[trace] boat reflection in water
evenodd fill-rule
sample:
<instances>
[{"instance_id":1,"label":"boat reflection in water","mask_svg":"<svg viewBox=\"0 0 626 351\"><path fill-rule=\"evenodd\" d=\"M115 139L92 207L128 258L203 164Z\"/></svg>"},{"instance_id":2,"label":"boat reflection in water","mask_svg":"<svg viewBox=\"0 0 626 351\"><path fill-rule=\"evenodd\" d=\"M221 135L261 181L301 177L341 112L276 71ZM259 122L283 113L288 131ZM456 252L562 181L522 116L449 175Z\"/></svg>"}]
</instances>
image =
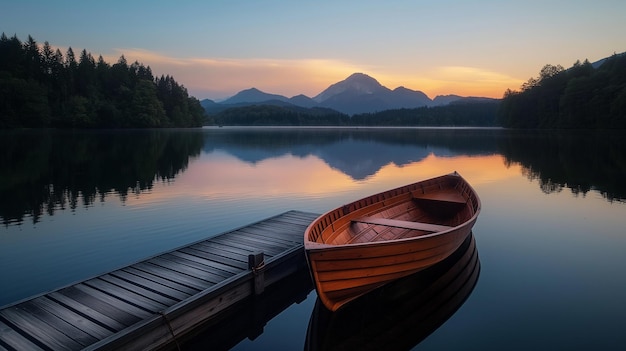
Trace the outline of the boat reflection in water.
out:
<instances>
[{"instance_id":1,"label":"boat reflection in water","mask_svg":"<svg viewBox=\"0 0 626 351\"><path fill-rule=\"evenodd\" d=\"M427 269L396 281L371 292L347 304L341 309L335 312L328 311L318 298L310 319L304 350L407 350L418 344L433 332L454 314L471 294L478 280L480 264L473 234L470 234L460 247L446 259Z\"/></svg>"},{"instance_id":2,"label":"boat reflection in water","mask_svg":"<svg viewBox=\"0 0 626 351\"><path fill-rule=\"evenodd\" d=\"M163 350L198 350L225 351L230 350L246 339L253 340L265 333L266 324L291 306L303 302L313 290L312 284L308 270L303 268L292 275L269 286L262 295L257 295L235 304L225 311L213 318L208 319L206 323L187 335L168 346Z\"/></svg>"}]
</instances>

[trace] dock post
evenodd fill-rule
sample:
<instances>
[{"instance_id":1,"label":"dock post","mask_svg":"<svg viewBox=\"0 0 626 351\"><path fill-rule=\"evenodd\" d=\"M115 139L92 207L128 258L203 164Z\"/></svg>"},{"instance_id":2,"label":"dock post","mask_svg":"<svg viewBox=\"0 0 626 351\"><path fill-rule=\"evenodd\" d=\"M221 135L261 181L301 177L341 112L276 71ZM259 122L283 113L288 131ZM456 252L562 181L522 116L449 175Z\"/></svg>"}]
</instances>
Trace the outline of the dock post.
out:
<instances>
[{"instance_id":1,"label":"dock post","mask_svg":"<svg viewBox=\"0 0 626 351\"><path fill-rule=\"evenodd\" d=\"M265 287L264 276L264 252L260 251L248 255L248 264L249 268L253 271L254 275L254 293L257 295L263 293Z\"/></svg>"}]
</instances>

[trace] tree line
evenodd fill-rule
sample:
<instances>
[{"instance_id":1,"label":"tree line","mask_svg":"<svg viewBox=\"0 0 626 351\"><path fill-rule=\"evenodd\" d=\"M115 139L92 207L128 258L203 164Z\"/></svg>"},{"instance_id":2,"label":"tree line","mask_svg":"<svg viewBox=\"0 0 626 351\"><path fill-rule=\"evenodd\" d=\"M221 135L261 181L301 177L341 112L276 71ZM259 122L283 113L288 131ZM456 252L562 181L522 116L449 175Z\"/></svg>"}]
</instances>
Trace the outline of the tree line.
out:
<instances>
[{"instance_id":1,"label":"tree line","mask_svg":"<svg viewBox=\"0 0 626 351\"><path fill-rule=\"evenodd\" d=\"M25 217L31 217L34 224L39 222L43 215L54 215L56 211L68 209L73 210L81 206L90 207L110 196L117 196L124 204L129 195L135 196L151 188L160 181L167 182L171 181L187 168L191 159L199 155L205 143L205 134L201 132L189 132L182 130L159 129L89 130L79 133L64 129L49 130L33 129L23 131L5 130L0 132L0 183L0 223L5 226L22 223Z\"/></svg>"},{"instance_id":2,"label":"tree line","mask_svg":"<svg viewBox=\"0 0 626 351\"><path fill-rule=\"evenodd\" d=\"M336 126L347 125L350 117L334 110L322 108L314 108L308 109L295 106L291 107L268 105L252 105L250 106L238 107L230 108L219 113L213 117L213 122L217 125L245 126Z\"/></svg>"},{"instance_id":3,"label":"tree line","mask_svg":"<svg viewBox=\"0 0 626 351\"><path fill-rule=\"evenodd\" d=\"M70 46L64 55L59 49L53 49L47 41L41 46L30 35L27 41L22 43L15 35L9 39L3 32L0 38L0 128L41 127L76 128L130 128L153 127L200 127L204 122L205 112L196 98L189 96L187 90L170 76L155 77L150 68L136 61L130 65L123 55L112 66L100 56L96 59L84 49L77 56Z\"/></svg>"},{"instance_id":4,"label":"tree line","mask_svg":"<svg viewBox=\"0 0 626 351\"><path fill-rule=\"evenodd\" d=\"M494 126L499 102L458 102L443 106L388 110L375 113L361 114L352 116L351 121L351 125L364 126L464 126L485 127Z\"/></svg>"},{"instance_id":5,"label":"tree line","mask_svg":"<svg viewBox=\"0 0 626 351\"><path fill-rule=\"evenodd\" d=\"M259 105L231 108L221 112L212 117L216 125L235 125L239 126L272 125L299 126L449 126L494 126L499 103L495 102L478 102L454 103L445 106L387 110L375 113L368 113L351 116L330 109L316 108L308 109L304 108L267 105Z\"/></svg>"},{"instance_id":6,"label":"tree line","mask_svg":"<svg viewBox=\"0 0 626 351\"><path fill-rule=\"evenodd\" d=\"M537 78L531 78L521 86L521 91L506 90L498 114L498 123L505 127L516 128L587 129L601 129L626 128L626 54L615 54L604 61L597 69L587 59L583 62L578 61L568 70L559 65L545 65Z\"/></svg>"}]
</instances>

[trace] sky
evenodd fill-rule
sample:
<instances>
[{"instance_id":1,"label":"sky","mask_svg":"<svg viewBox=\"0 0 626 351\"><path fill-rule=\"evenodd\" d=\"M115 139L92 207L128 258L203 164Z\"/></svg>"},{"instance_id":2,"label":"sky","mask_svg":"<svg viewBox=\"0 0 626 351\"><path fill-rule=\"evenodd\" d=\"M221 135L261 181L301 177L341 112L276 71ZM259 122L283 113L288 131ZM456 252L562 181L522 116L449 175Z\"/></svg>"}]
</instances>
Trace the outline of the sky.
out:
<instances>
[{"instance_id":1,"label":"sky","mask_svg":"<svg viewBox=\"0 0 626 351\"><path fill-rule=\"evenodd\" d=\"M449 94L501 98L506 89L518 90L523 82L538 75L542 67L548 64L570 67L578 60L595 61L626 50L626 1L534 0L515 1L491 0L456 1L447 0L429 1L320 0L316 1L240 0L166 1L156 0L104 1L32 0L0 0L0 31L10 37L16 34L24 43L31 35L40 45L46 41L64 53L70 46L76 53L85 49L96 58L101 55L112 65L123 55L130 62L137 61L151 68L155 75L170 75L198 99L208 98L219 101L251 87L270 93L291 97L302 93L312 98L329 86L357 72L368 74L390 89L401 86L426 93L430 98Z\"/></svg>"}]
</instances>

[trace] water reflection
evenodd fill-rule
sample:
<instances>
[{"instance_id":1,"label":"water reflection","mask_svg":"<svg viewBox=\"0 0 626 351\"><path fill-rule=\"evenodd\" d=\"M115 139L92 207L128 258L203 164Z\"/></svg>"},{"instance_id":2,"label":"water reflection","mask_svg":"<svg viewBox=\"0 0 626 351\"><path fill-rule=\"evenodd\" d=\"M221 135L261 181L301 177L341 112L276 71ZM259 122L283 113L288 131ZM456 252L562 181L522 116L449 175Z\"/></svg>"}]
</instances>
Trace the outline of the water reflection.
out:
<instances>
[{"instance_id":1,"label":"water reflection","mask_svg":"<svg viewBox=\"0 0 626 351\"><path fill-rule=\"evenodd\" d=\"M276 283L267 288L264 293L236 304L215 318L211 319L204 325L197 328L191 336L179 341L177 347L171 345L173 349L196 350L229 350L245 339L253 340L262 334L267 323L293 304L300 303L307 298L313 287L308 270L302 269L293 275Z\"/></svg>"},{"instance_id":2,"label":"water reflection","mask_svg":"<svg viewBox=\"0 0 626 351\"><path fill-rule=\"evenodd\" d=\"M537 181L545 193L559 192L566 188L576 195L596 191L610 201L624 201L626 197L626 183L621 180L626 172L626 145L621 134L608 132L561 132L513 131L497 129L410 129L238 128L215 128L198 130L103 131L4 131L0 134L0 216L4 225L19 224L29 215L36 224L44 214L52 215L59 210L73 210L80 206L88 207L112 194L118 195L123 203L129 194L141 194L152 188L156 180L171 181L186 169L191 158L202 154L226 153L248 165L256 166L266 161L290 157L310 162L313 157L346 177L338 183L357 182L370 179L391 165L398 167L427 164L428 157L457 158L454 164L439 173L424 173L423 177L433 176L459 169L463 157L471 157L474 167L493 168L486 160L482 166L479 161L499 154L507 166L520 164L528 178ZM309 177L317 179L308 181L307 185L332 182L327 175L319 176L309 171ZM206 177L223 172L228 168L213 164L214 169L204 169ZM285 175L296 171L291 164ZM267 175L268 179L279 176L274 168L273 175Z\"/></svg>"},{"instance_id":3,"label":"water reflection","mask_svg":"<svg viewBox=\"0 0 626 351\"><path fill-rule=\"evenodd\" d=\"M445 260L426 270L387 285L346 305L335 313L329 311L317 300L310 319L306 340L305 350L407 350L418 344L452 316L471 294L478 280L480 266L473 233L466 240L457 251Z\"/></svg>"},{"instance_id":4,"label":"water reflection","mask_svg":"<svg viewBox=\"0 0 626 351\"><path fill-rule=\"evenodd\" d=\"M585 194L590 191L597 191L609 201L626 201L626 184L622 181L626 172L626 147L623 132L593 131L555 131L549 132L531 131L508 132L508 137L503 139L498 143L500 152L506 157L508 162L513 162L521 164L525 174L529 179L538 181L541 189L546 193L560 192L565 188L570 189L573 194Z\"/></svg>"},{"instance_id":5,"label":"water reflection","mask_svg":"<svg viewBox=\"0 0 626 351\"><path fill-rule=\"evenodd\" d=\"M339 170L354 180L363 180L375 174L383 167L391 163L399 166L421 161L433 154L442 157L461 155L471 156L488 155L495 153L497 136L503 131L496 129L338 129L283 129L262 128L258 129L236 129L211 131L203 150L207 152L223 150L243 161L255 164L267 159L287 155L291 155L302 158L309 156L315 156L321 159L332 168Z\"/></svg>"},{"instance_id":6,"label":"water reflection","mask_svg":"<svg viewBox=\"0 0 626 351\"><path fill-rule=\"evenodd\" d=\"M623 133L606 131L563 131L557 132L504 130L498 129L357 129L237 129L213 132L204 147L205 151L223 150L245 162L255 164L267 159L291 154L297 157L316 156L332 167L358 181L372 176L388 164L401 166L420 162L432 155L439 157L503 155L506 165L520 164L529 180L537 180L542 191L548 193L559 192L568 187L574 195L585 194L590 191L597 191L609 201L624 201L626 197L626 184L621 179L626 172L626 145L623 141Z\"/></svg>"},{"instance_id":7,"label":"water reflection","mask_svg":"<svg viewBox=\"0 0 626 351\"><path fill-rule=\"evenodd\" d=\"M90 206L97 201L103 201L109 193L117 194L123 202L129 194L137 194L151 188L156 180L170 180L187 168L190 157L199 155L204 141L204 133L171 130L129 131L36 131L6 131L0 134L0 198L0 215L4 225L21 223L25 215L30 215L34 223L38 222L42 214L53 215L56 210L74 209L78 206Z\"/></svg>"}]
</instances>

